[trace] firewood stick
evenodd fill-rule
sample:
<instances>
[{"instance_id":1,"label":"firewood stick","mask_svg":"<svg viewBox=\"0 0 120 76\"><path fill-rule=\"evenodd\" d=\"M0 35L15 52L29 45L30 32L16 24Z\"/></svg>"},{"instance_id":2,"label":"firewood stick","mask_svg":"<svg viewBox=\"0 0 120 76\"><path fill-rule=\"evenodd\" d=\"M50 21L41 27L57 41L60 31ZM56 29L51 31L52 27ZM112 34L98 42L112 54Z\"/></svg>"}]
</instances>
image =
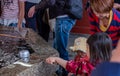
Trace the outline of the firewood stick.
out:
<instances>
[{"instance_id":1,"label":"firewood stick","mask_svg":"<svg viewBox=\"0 0 120 76\"><path fill-rule=\"evenodd\" d=\"M23 37L19 37L11 35L5 34L0 34L0 36L4 36L13 38L17 38L24 39ZM27 39L26 37L25 39Z\"/></svg>"}]
</instances>

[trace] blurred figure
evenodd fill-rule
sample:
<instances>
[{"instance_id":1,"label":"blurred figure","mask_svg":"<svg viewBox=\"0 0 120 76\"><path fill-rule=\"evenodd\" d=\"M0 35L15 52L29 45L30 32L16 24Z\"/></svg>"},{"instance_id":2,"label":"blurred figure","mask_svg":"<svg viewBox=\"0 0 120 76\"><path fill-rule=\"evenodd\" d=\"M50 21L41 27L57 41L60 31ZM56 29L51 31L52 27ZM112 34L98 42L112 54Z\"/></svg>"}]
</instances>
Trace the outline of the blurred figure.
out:
<instances>
[{"instance_id":1,"label":"blurred figure","mask_svg":"<svg viewBox=\"0 0 120 76\"><path fill-rule=\"evenodd\" d=\"M35 12L36 11L39 9L44 9L49 8L49 13L50 19L56 18L55 33L55 35L53 47L57 50L58 50L60 57L66 60L69 60L68 52L66 48L67 48L68 42L70 31L74 25L76 21L76 19L71 18L66 12L64 9L65 3L65 1L61 0L42 0L39 4L32 8L30 9L34 12L29 13L29 16L33 16L33 15ZM60 69L61 70L56 71L56 72L58 75L61 74L64 76L68 75L67 74L66 70L63 68L61 69L61 66Z\"/></svg>"},{"instance_id":2,"label":"blurred figure","mask_svg":"<svg viewBox=\"0 0 120 76\"><path fill-rule=\"evenodd\" d=\"M31 28L39 34L44 40L48 41L49 37L50 28L48 22L48 15L46 11L46 9L39 9L30 17L29 18L29 13L33 12L34 11L30 9L33 7L41 1L42 0L28 0L24 3L26 3L25 7L26 5L26 10L25 8L26 12L25 16L26 22L26 27Z\"/></svg>"},{"instance_id":3,"label":"blurred figure","mask_svg":"<svg viewBox=\"0 0 120 76\"><path fill-rule=\"evenodd\" d=\"M100 64L95 68L97 69L93 70L90 76L120 76L120 63L112 62L104 62Z\"/></svg>"},{"instance_id":4,"label":"blurred figure","mask_svg":"<svg viewBox=\"0 0 120 76\"><path fill-rule=\"evenodd\" d=\"M37 12L37 17L36 15L37 21L37 26L38 34L44 39L48 42L49 38L50 29L49 22L49 15L46 9L38 9Z\"/></svg>"},{"instance_id":5,"label":"blurred figure","mask_svg":"<svg viewBox=\"0 0 120 76\"><path fill-rule=\"evenodd\" d=\"M56 22L56 18L52 18L54 19L49 19L49 23L50 29L53 34L53 40L55 37L55 28Z\"/></svg>"},{"instance_id":6,"label":"blurred figure","mask_svg":"<svg viewBox=\"0 0 120 76\"><path fill-rule=\"evenodd\" d=\"M97 65L97 66L92 72L90 76L120 76L120 50L118 45L112 52L112 55L110 59L110 62L102 62L101 64Z\"/></svg>"},{"instance_id":7,"label":"blurred figure","mask_svg":"<svg viewBox=\"0 0 120 76\"><path fill-rule=\"evenodd\" d=\"M84 76L89 76L91 72L94 68L98 64L105 61L110 61L112 49L112 41L110 37L105 33L97 33L92 35L88 38L87 43L85 39L78 39L77 42L78 45L76 46L74 46L74 51L77 51L77 57L76 55L75 60L72 60L68 61L58 57L50 57L46 59L46 62L50 64L52 64L56 63L60 65L66 69L68 71L72 73L77 76L77 75Z\"/></svg>"},{"instance_id":8,"label":"blurred figure","mask_svg":"<svg viewBox=\"0 0 120 76\"><path fill-rule=\"evenodd\" d=\"M31 28L35 31L37 32L37 22L36 19L37 21L36 17L36 13L33 13L35 14L31 17L28 17L28 13L30 8L40 2L42 0L26 0L25 5L25 15L26 23L26 27Z\"/></svg>"},{"instance_id":9,"label":"blurred figure","mask_svg":"<svg viewBox=\"0 0 120 76\"><path fill-rule=\"evenodd\" d=\"M9 26L18 27L20 31L20 29L23 27L21 26L25 27L24 12L24 4L25 0L1 0L1 5L2 3L1 10L2 8L2 13L0 17L0 24L7 26Z\"/></svg>"},{"instance_id":10,"label":"blurred figure","mask_svg":"<svg viewBox=\"0 0 120 76\"><path fill-rule=\"evenodd\" d=\"M104 32L108 34L111 38L113 43L113 48L114 48L118 45L116 44L120 45L120 43L118 43L118 42L120 38L120 12L113 8L114 2L114 0L90 0L90 7L88 12L89 12L90 29L90 33L93 34L97 33L98 32Z\"/></svg>"},{"instance_id":11,"label":"blurred figure","mask_svg":"<svg viewBox=\"0 0 120 76\"><path fill-rule=\"evenodd\" d=\"M120 10L120 0L114 0L114 8L118 10L119 12Z\"/></svg>"},{"instance_id":12,"label":"blurred figure","mask_svg":"<svg viewBox=\"0 0 120 76\"><path fill-rule=\"evenodd\" d=\"M2 13L1 4L1 0L0 2L0 17Z\"/></svg>"}]
</instances>

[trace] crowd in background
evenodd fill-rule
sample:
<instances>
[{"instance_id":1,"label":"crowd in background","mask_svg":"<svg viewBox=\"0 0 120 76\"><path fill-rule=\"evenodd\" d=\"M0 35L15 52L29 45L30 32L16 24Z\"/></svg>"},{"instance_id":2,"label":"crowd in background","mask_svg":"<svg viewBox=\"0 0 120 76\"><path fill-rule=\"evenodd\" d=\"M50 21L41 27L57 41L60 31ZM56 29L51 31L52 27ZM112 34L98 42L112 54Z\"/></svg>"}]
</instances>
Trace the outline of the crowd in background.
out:
<instances>
[{"instance_id":1,"label":"crowd in background","mask_svg":"<svg viewBox=\"0 0 120 76\"><path fill-rule=\"evenodd\" d=\"M67 49L68 41L71 29L73 28L75 24L77 19L71 17L64 9L64 4L66 4L64 0L1 0L0 3L0 24L5 26L16 27L21 31L22 31L22 28L28 27L26 28L31 28L42 37L46 41L48 41L49 37L49 32L52 31L54 36L53 35L54 38L53 47L58 51L60 58L48 58L46 61L51 64L56 61L59 65L60 64L59 68L56 72L58 76L67 76L70 65L71 65L75 66L72 64L68 65L70 63ZM93 40L98 38L99 40L101 37L106 38L106 37L109 38L112 40L112 46L108 48L106 48L104 44L105 41L104 40L102 44L101 42L101 46L104 45L103 47L97 48L97 50L92 49L89 47L90 50L90 58L91 60L91 56L93 59L96 58L94 62L97 63L97 59L99 63L100 62L105 61L109 61L112 63L107 62L107 63L100 64L102 65L95 67L98 69L93 70L92 74L91 75L94 76L100 76L98 75L105 76L106 74L106 73L111 72L111 70L107 71L105 70L107 68L103 67L103 66L107 65L109 69L113 64L113 67L112 68L116 69L120 69L119 67L115 67L117 66L115 65L120 66L119 61L120 63L120 56L119 58L120 51L119 53L120 47L120 4L120 0L88 0L87 4L86 2L86 7L88 14L90 25L90 35L92 36L97 35L95 34L99 35L98 31L99 32L102 32L102 36L100 33L100 36L95 36L95 38L92 38ZM104 71L106 72L103 74L100 69L102 69L105 68ZM93 46L88 41L89 46ZM66 71L66 66L67 66L69 65L69 67ZM110 53L108 54L106 50L109 50ZM108 75L109 76L118 76L111 74L113 75ZM95 54L94 58L91 54ZM113 48L112 51L109 48ZM88 76L91 74L87 74L87 76ZM100 51L101 52L96 52L96 51ZM76 71L75 72L71 71L69 71L75 73ZM116 72L114 74L118 72L116 70ZM96 56L100 55L99 57ZM91 51L95 51L93 52L91 52ZM105 55L106 58L104 58ZM82 72L78 73L81 74L81 73ZM68 1L70 0L65 0ZM102 52L101 50L102 48ZM112 52L112 56L111 54Z\"/></svg>"}]
</instances>

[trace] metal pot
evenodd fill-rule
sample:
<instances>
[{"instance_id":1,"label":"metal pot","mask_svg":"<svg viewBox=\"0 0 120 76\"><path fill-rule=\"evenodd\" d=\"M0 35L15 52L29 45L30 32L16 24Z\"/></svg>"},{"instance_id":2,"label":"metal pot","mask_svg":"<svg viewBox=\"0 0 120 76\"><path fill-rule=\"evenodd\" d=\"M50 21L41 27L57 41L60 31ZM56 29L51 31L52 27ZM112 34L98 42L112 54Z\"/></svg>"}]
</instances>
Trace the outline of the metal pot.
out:
<instances>
[{"instance_id":1,"label":"metal pot","mask_svg":"<svg viewBox=\"0 0 120 76\"><path fill-rule=\"evenodd\" d=\"M20 58L25 62L29 62L30 54L31 53L27 50L21 50L19 53Z\"/></svg>"}]
</instances>

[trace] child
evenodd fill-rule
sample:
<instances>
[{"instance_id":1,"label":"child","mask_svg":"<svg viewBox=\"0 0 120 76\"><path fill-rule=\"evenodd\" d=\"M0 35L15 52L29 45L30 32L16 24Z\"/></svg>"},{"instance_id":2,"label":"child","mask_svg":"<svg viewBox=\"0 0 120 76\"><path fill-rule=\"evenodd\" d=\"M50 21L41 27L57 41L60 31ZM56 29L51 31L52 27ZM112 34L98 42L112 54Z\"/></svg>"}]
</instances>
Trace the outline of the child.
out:
<instances>
[{"instance_id":1,"label":"child","mask_svg":"<svg viewBox=\"0 0 120 76\"><path fill-rule=\"evenodd\" d=\"M108 34L111 38L113 43L113 48L115 48L117 44L120 37L120 12L113 8L114 2L114 0L90 0L90 4L89 15L90 26L91 34L93 34L97 32L104 32ZM119 43L118 45L120 45Z\"/></svg>"},{"instance_id":2,"label":"child","mask_svg":"<svg viewBox=\"0 0 120 76\"><path fill-rule=\"evenodd\" d=\"M90 71L94 68L89 61L89 59L86 53L87 47L86 49L87 43L86 44L87 38L83 37L78 37L80 38L75 39L74 46L69 48L71 49L71 50L75 52L77 52L77 54L74 59L74 60L69 61L69 63L67 64L70 64L65 67L67 68L69 72L73 72L68 74L68 76L74 75L71 73L77 73L76 74L77 76L78 73L83 76L82 74L85 73L87 74L91 72ZM76 69L75 67L80 67L81 69L81 71L76 72L75 68ZM72 67L70 66L76 66L72 68L70 68L68 67ZM89 66L89 70L88 68Z\"/></svg>"},{"instance_id":3,"label":"child","mask_svg":"<svg viewBox=\"0 0 120 76\"><path fill-rule=\"evenodd\" d=\"M86 47L86 54L84 49L84 53L83 51L80 51L83 57L79 57L83 59L79 59L79 61L73 60L67 61L62 59L58 57L50 57L46 59L46 62L51 64L56 63L57 63L63 67L68 71L74 73L75 75L79 74L77 75L88 76L89 76L94 66L96 66L96 64L97 64L104 61L109 61L111 56L112 44L111 38L105 33L97 33L92 35L88 38L87 43L88 45ZM80 48L82 48L81 45ZM84 44L86 43L81 43ZM89 58L89 60L87 59ZM87 57L88 55L88 58Z\"/></svg>"},{"instance_id":4,"label":"child","mask_svg":"<svg viewBox=\"0 0 120 76\"><path fill-rule=\"evenodd\" d=\"M2 7L2 13L0 17L0 24L7 26L11 26L18 27L20 29L23 27L21 26L25 26L24 15L24 1L26 0L1 0L1 5L2 3L1 9Z\"/></svg>"}]
</instances>

